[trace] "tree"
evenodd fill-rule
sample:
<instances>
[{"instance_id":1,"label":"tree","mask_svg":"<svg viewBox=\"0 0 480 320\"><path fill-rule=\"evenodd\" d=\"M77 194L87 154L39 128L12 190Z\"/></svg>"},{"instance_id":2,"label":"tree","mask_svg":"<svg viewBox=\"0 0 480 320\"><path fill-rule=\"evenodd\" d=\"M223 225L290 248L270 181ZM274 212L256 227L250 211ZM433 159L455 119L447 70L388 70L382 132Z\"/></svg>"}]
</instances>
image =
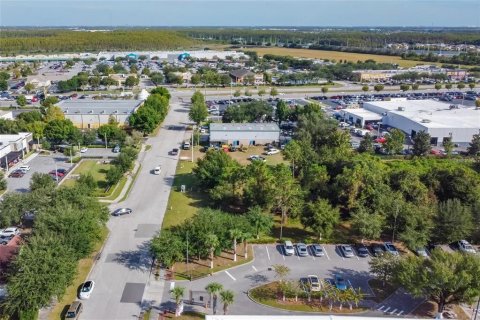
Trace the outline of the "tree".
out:
<instances>
[{"instance_id":1,"label":"tree","mask_svg":"<svg viewBox=\"0 0 480 320\"><path fill-rule=\"evenodd\" d=\"M405 134L400 130L395 128L390 131L390 133L387 137L385 142L384 147L389 154L400 154L403 150L403 146L405 139Z\"/></svg>"},{"instance_id":2,"label":"tree","mask_svg":"<svg viewBox=\"0 0 480 320\"><path fill-rule=\"evenodd\" d=\"M76 187L81 188L85 188L86 191L90 196L96 188L97 187L97 183L92 174L90 173L86 173L84 174L80 174L80 175L77 181Z\"/></svg>"},{"instance_id":3,"label":"tree","mask_svg":"<svg viewBox=\"0 0 480 320\"><path fill-rule=\"evenodd\" d=\"M49 122L53 120L64 120L65 118L64 112L62 111L60 107L56 106L51 106L47 108L46 107L44 119L46 121L44 122Z\"/></svg>"},{"instance_id":4,"label":"tree","mask_svg":"<svg viewBox=\"0 0 480 320\"><path fill-rule=\"evenodd\" d=\"M322 86L321 90L323 94L324 94L328 93L329 89L327 86Z\"/></svg>"},{"instance_id":5,"label":"tree","mask_svg":"<svg viewBox=\"0 0 480 320\"><path fill-rule=\"evenodd\" d=\"M476 99L475 103L476 109L480 109L480 99Z\"/></svg>"},{"instance_id":6,"label":"tree","mask_svg":"<svg viewBox=\"0 0 480 320\"><path fill-rule=\"evenodd\" d=\"M23 95L19 95L16 100L17 104L21 107L25 106L27 103L26 97Z\"/></svg>"},{"instance_id":7,"label":"tree","mask_svg":"<svg viewBox=\"0 0 480 320\"><path fill-rule=\"evenodd\" d=\"M224 305L223 309L224 311L224 315L226 315L228 311L228 307L234 302L234 293L230 290L226 290L221 292L220 291L220 296Z\"/></svg>"},{"instance_id":8,"label":"tree","mask_svg":"<svg viewBox=\"0 0 480 320\"><path fill-rule=\"evenodd\" d=\"M322 240L322 237L329 238L333 231L335 227L339 222L340 218L340 213L338 209L331 206L327 199L320 199L314 202L310 202L306 204L301 219L302 223L305 228L310 228L317 236L319 240Z\"/></svg>"},{"instance_id":9,"label":"tree","mask_svg":"<svg viewBox=\"0 0 480 320\"><path fill-rule=\"evenodd\" d=\"M272 265L272 267L275 273L275 278L279 280L279 287L282 292L283 299L281 300L285 301L285 297L287 289L286 285L285 287L287 277L290 273L290 268L284 265L276 264L277 265Z\"/></svg>"},{"instance_id":10,"label":"tree","mask_svg":"<svg viewBox=\"0 0 480 320\"><path fill-rule=\"evenodd\" d=\"M4 71L0 71L0 80L2 80L6 81L10 79L10 74L8 72Z\"/></svg>"},{"instance_id":11,"label":"tree","mask_svg":"<svg viewBox=\"0 0 480 320\"><path fill-rule=\"evenodd\" d=\"M34 191L42 189L47 190L50 192L54 189L56 185L52 178L49 174L40 173L38 172L34 172L32 176L30 183L30 191Z\"/></svg>"},{"instance_id":12,"label":"tree","mask_svg":"<svg viewBox=\"0 0 480 320\"><path fill-rule=\"evenodd\" d=\"M295 176L295 163L299 164L303 156L303 150L301 146L297 141L298 140L291 140L285 147L283 154L285 159L290 160L292 168L292 176Z\"/></svg>"},{"instance_id":13,"label":"tree","mask_svg":"<svg viewBox=\"0 0 480 320\"><path fill-rule=\"evenodd\" d=\"M435 248L431 253L430 260L415 256L409 256L399 261L395 268L395 281L402 286L413 295L419 297L427 297L437 303L437 310L439 315L442 314L446 306L451 304L470 303L480 295L480 277L477 276L480 272L480 260L473 255L467 254L462 254L457 252L449 253Z\"/></svg>"},{"instance_id":14,"label":"tree","mask_svg":"<svg viewBox=\"0 0 480 320\"><path fill-rule=\"evenodd\" d=\"M193 170L194 173L200 184L206 188L210 189L220 184L224 176L235 167L239 167L239 163L230 157L229 155L222 151L209 150L203 159L197 159L197 166Z\"/></svg>"},{"instance_id":15,"label":"tree","mask_svg":"<svg viewBox=\"0 0 480 320\"><path fill-rule=\"evenodd\" d=\"M406 92L404 91L408 91L410 89L410 85L406 84L401 84L400 86L400 90Z\"/></svg>"},{"instance_id":16,"label":"tree","mask_svg":"<svg viewBox=\"0 0 480 320\"><path fill-rule=\"evenodd\" d=\"M144 105L138 109L138 111L134 113L130 116L129 121L132 127L139 131L143 132L144 134L148 134L154 131L160 121L160 115L156 111L151 108L147 107Z\"/></svg>"},{"instance_id":17,"label":"tree","mask_svg":"<svg viewBox=\"0 0 480 320\"><path fill-rule=\"evenodd\" d=\"M217 282L210 282L205 288L205 289L210 295L210 302L213 312L213 314L216 314L216 307L214 304L214 300L218 299L217 298L217 293L221 292L223 289L223 285Z\"/></svg>"},{"instance_id":18,"label":"tree","mask_svg":"<svg viewBox=\"0 0 480 320\"><path fill-rule=\"evenodd\" d=\"M477 156L480 152L480 134L474 134L472 140L469 144L468 148L467 149L469 155ZM480 100L476 100L479 101L480 101Z\"/></svg>"},{"instance_id":19,"label":"tree","mask_svg":"<svg viewBox=\"0 0 480 320\"><path fill-rule=\"evenodd\" d=\"M220 244L218 237L214 234L212 233L210 233L206 235L205 240L205 245L208 249L210 253L210 268L213 269L214 265L214 261L213 263L214 257L214 253L216 249Z\"/></svg>"},{"instance_id":20,"label":"tree","mask_svg":"<svg viewBox=\"0 0 480 320\"><path fill-rule=\"evenodd\" d=\"M107 172L106 175L106 181L109 186L112 186L118 183L119 182L123 175L123 173L121 169L117 166L111 166Z\"/></svg>"},{"instance_id":21,"label":"tree","mask_svg":"<svg viewBox=\"0 0 480 320\"><path fill-rule=\"evenodd\" d=\"M276 106L275 113L279 125L288 118L290 113L290 109L285 102L286 101L281 100L279 100Z\"/></svg>"},{"instance_id":22,"label":"tree","mask_svg":"<svg viewBox=\"0 0 480 320\"><path fill-rule=\"evenodd\" d=\"M264 88L260 88L257 93L260 98L261 98L266 94L266 90Z\"/></svg>"},{"instance_id":23,"label":"tree","mask_svg":"<svg viewBox=\"0 0 480 320\"><path fill-rule=\"evenodd\" d=\"M384 287L387 281L388 282L392 280L395 274L396 265L399 261L399 257L391 254L385 254L378 257L372 257L369 263L369 269L370 273L374 275L374 277L381 281Z\"/></svg>"},{"instance_id":24,"label":"tree","mask_svg":"<svg viewBox=\"0 0 480 320\"><path fill-rule=\"evenodd\" d=\"M193 121L198 125L199 125L208 118L208 110L207 106L204 101L200 101L196 100L192 105L189 111L189 119Z\"/></svg>"},{"instance_id":25,"label":"tree","mask_svg":"<svg viewBox=\"0 0 480 320\"><path fill-rule=\"evenodd\" d=\"M434 87L435 87L436 90L440 90L442 88L442 84L440 83L436 83Z\"/></svg>"},{"instance_id":26,"label":"tree","mask_svg":"<svg viewBox=\"0 0 480 320\"><path fill-rule=\"evenodd\" d=\"M277 89L273 87L272 87L270 91L270 96L274 97L278 95L279 94Z\"/></svg>"},{"instance_id":27,"label":"tree","mask_svg":"<svg viewBox=\"0 0 480 320\"><path fill-rule=\"evenodd\" d=\"M135 65L132 65L131 64L130 69L129 73L132 74L136 74L138 73L138 69Z\"/></svg>"},{"instance_id":28,"label":"tree","mask_svg":"<svg viewBox=\"0 0 480 320\"><path fill-rule=\"evenodd\" d=\"M459 90L463 90L465 87L465 83L461 82L462 83L458 83L457 87Z\"/></svg>"},{"instance_id":29,"label":"tree","mask_svg":"<svg viewBox=\"0 0 480 320\"><path fill-rule=\"evenodd\" d=\"M241 96L241 92L238 88L234 93L233 96L236 97L240 97Z\"/></svg>"},{"instance_id":30,"label":"tree","mask_svg":"<svg viewBox=\"0 0 480 320\"><path fill-rule=\"evenodd\" d=\"M198 74L193 74L190 80L191 84L195 85L195 86L201 83L201 76Z\"/></svg>"},{"instance_id":31,"label":"tree","mask_svg":"<svg viewBox=\"0 0 480 320\"><path fill-rule=\"evenodd\" d=\"M24 87L25 90L29 93L30 93L35 89L35 85L34 84L29 82L30 83L26 83Z\"/></svg>"},{"instance_id":32,"label":"tree","mask_svg":"<svg viewBox=\"0 0 480 320\"><path fill-rule=\"evenodd\" d=\"M128 76L125 80L125 86L128 87L133 87L139 84L139 79L135 76Z\"/></svg>"},{"instance_id":33,"label":"tree","mask_svg":"<svg viewBox=\"0 0 480 320\"><path fill-rule=\"evenodd\" d=\"M471 90L473 90L474 89L476 85L475 82L469 82L469 84L468 85Z\"/></svg>"},{"instance_id":34,"label":"tree","mask_svg":"<svg viewBox=\"0 0 480 320\"><path fill-rule=\"evenodd\" d=\"M369 90L369 86L367 85L363 85L362 88L363 93L364 92L368 92Z\"/></svg>"},{"instance_id":35,"label":"tree","mask_svg":"<svg viewBox=\"0 0 480 320\"><path fill-rule=\"evenodd\" d=\"M173 297L174 298L176 307L175 316L180 316L180 305L185 294L185 288L180 286L175 286L170 292Z\"/></svg>"},{"instance_id":36,"label":"tree","mask_svg":"<svg viewBox=\"0 0 480 320\"><path fill-rule=\"evenodd\" d=\"M455 145L454 144L451 137L446 137L448 138L444 138L443 144L442 144L446 154L448 155L446 156L450 156L452 152Z\"/></svg>"},{"instance_id":37,"label":"tree","mask_svg":"<svg viewBox=\"0 0 480 320\"><path fill-rule=\"evenodd\" d=\"M150 80L156 85L158 85L164 82L164 77L162 73L158 72L154 72L150 74Z\"/></svg>"},{"instance_id":38,"label":"tree","mask_svg":"<svg viewBox=\"0 0 480 320\"><path fill-rule=\"evenodd\" d=\"M229 234L231 238L233 241L234 259L234 262L238 261L237 260L237 240L242 237L242 232L241 230L237 228L234 228L229 230Z\"/></svg>"},{"instance_id":39,"label":"tree","mask_svg":"<svg viewBox=\"0 0 480 320\"><path fill-rule=\"evenodd\" d=\"M419 83L416 83L412 84L412 90L414 90L414 91L419 89L420 86Z\"/></svg>"},{"instance_id":40,"label":"tree","mask_svg":"<svg viewBox=\"0 0 480 320\"><path fill-rule=\"evenodd\" d=\"M374 150L373 139L372 137L368 132L362 139L358 148L358 152L363 153L373 153Z\"/></svg>"},{"instance_id":41,"label":"tree","mask_svg":"<svg viewBox=\"0 0 480 320\"><path fill-rule=\"evenodd\" d=\"M364 239L378 239L380 236L383 229L385 217L377 213L369 213L366 208L361 207L355 211L352 217L351 223L353 231L362 237L362 243Z\"/></svg>"},{"instance_id":42,"label":"tree","mask_svg":"<svg viewBox=\"0 0 480 320\"><path fill-rule=\"evenodd\" d=\"M434 235L437 241L444 243L449 243L467 238L471 235L474 226L472 212L469 206L464 204L458 199L449 199L438 204L438 208L437 215L435 219L436 225Z\"/></svg>"},{"instance_id":43,"label":"tree","mask_svg":"<svg viewBox=\"0 0 480 320\"><path fill-rule=\"evenodd\" d=\"M428 133L424 131L421 131L417 133L413 139L413 154L417 156L422 156L426 155L430 152L431 148L431 137Z\"/></svg>"},{"instance_id":44,"label":"tree","mask_svg":"<svg viewBox=\"0 0 480 320\"><path fill-rule=\"evenodd\" d=\"M8 84L7 80L0 79L0 91L4 91L8 90Z\"/></svg>"},{"instance_id":45,"label":"tree","mask_svg":"<svg viewBox=\"0 0 480 320\"><path fill-rule=\"evenodd\" d=\"M161 233L153 238L150 245L150 251L154 257L162 263L164 267L169 269L173 267L175 263L183 260L184 256L184 244L180 238L169 230L162 230Z\"/></svg>"},{"instance_id":46,"label":"tree","mask_svg":"<svg viewBox=\"0 0 480 320\"><path fill-rule=\"evenodd\" d=\"M70 136L74 129L73 123L68 119L64 120L53 120L47 123L44 132L46 138L56 144L60 143L67 140Z\"/></svg>"},{"instance_id":47,"label":"tree","mask_svg":"<svg viewBox=\"0 0 480 320\"><path fill-rule=\"evenodd\" d=\"M96 89L100 86L101 82L101 78L98 76L92 76L94 77L90 77L88 81L89 85L94 89Z\"/></svg>"},{"instance_id":48,"label":"tree","mask_svg":"<svg viewBox=\"0 0 480 320\"><path fill-rule=\"evenodd\" d=\"M205 97L199 90L195 91L190 99L192 104L202 102L200 103L205 103Z\"/></svg>"},{"instance_id":49,"label":"tree","mask_svg":"<svg viewBox=\"0 0 480 320\"><path fill-rule=\"evenodd\" d=\"M273 223L273 216L270 214L264 213L260 207L256 206L250 208L247 214L247 218L250 223L254 229L255 235L258 240L260 233L265 233L271 230Z\"/></svg>"},{"instance_id":50,"label":"tree","mask_svg":"<svg viewBox=\"0 0 480 320\"><path fill-rule=\"evenodd\" d=\"M384 85L383 85L378 84L374 86L374 90L377 92L383 91L384 89Z\"/></svg>"}]
</instances>

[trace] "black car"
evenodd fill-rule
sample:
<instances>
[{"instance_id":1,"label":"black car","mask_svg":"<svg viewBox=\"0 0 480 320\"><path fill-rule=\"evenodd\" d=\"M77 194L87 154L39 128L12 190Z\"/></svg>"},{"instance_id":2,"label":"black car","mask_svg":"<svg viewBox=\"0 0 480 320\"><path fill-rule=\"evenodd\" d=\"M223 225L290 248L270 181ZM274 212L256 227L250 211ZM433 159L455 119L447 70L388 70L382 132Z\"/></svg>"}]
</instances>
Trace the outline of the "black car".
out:
<instances>
[{"instance_id":1,"label":"black car","mask_svg":"<svg viewBox=\"0 0 480 320\"><path fill-rule=\"evenodd\" d=\"M175 148L171 150L170 154L174 156L178 155L179 149Z\"/></svg>"},{"instance_id":2,"label":"black car","mask_svg":"<svg viewBox=\"0 0 480 320\"><path fill-rule=\"evenodd\" d=\"M373 256L378 257L383 255L385 251L384 250L382 246L377 244L375 244L371 246L371 249Z\"/></svg>"},{"instance_id":3,"label":"black car","mask_svg":"<svg viewBox=\"0 0 480 320\"><path fill-rule=\"evenodd\" d=\"M116 210L111 214L114 216L119 216L132 213L132 209L128 208L120 208Z\"/></svg>"},{"instance_id":4,"label":"black car","mask_svg":"<svg viewBox=\"0 0 480 320\"><path fill-rule=\"evenodd\" d=\"M367 257L369 256L369 252L367 248L364 244L360 243L357 243L355 246L356 252L357 250L357 255L361 257Z\"/></svg>"}]
</instances>

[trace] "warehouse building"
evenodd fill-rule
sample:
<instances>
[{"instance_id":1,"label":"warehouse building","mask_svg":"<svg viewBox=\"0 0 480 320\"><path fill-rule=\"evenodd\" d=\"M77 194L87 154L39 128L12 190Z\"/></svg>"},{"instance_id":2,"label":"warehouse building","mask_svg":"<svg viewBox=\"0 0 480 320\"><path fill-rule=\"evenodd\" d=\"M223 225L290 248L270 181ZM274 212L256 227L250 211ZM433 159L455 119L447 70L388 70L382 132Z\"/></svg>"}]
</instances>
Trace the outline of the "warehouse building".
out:
<instances>
[{"instance_id":1,"label":"warehouse building","mask_svg":"<svg viewBox=\"0 0 480 320\"><path fill-rule=\"evenodd\" d=\"M262 145L270 143L278 143L280 138L280 130L278 125L274 123L210 123L210 144L241 146L242 145Z\"/></svg>"},{"instance_id":2,"label":"warehouse building","mask_svg":"<svg viewBox=\"0 0 480 320\"><path fill-rule=\"evenodd\" d=\"M345 122L350 122L355 125L360 127L364 127L372 123L377 123L381 121L383 116L379 114L365 109L359 108L354 109L345 109L340 112L341 119Z\"/></svg>"},{"instance_id":3,"label":"warehouse building","mask_svg":"<svg viewBox=\"0 0 480 320\"><path fill-rule=\"evenodd\" d=\"M135 100L131 99L119 100L86 100L88 99L80 100L64 100L57 105L64 111L65 118L71 120L75 126L81 129L97 128L102 125L108 123L110 118L113 117L119 124L121 126L127 125L129 116L138 110L138 108L142 105L144 100Z\"/></svg>"},{"instance_id":4,"label":"warehouse building","mask_svg":"<svg viewBox=\"0 0 480 320\"><path fill-rule=\"evenodd\" d=\"M364 102L363 109L372 112L382 116L382 126L388 126L400 129L413 138L419 131L424 131L430 134L432 145L441 146L444 140L451 137L452 141L460 145L467 145L472 139L474 134L480 133L480 111L472 107L453 105L432 100L418 100L395 99L388 101Z\"/></svg>"}]
</instances>

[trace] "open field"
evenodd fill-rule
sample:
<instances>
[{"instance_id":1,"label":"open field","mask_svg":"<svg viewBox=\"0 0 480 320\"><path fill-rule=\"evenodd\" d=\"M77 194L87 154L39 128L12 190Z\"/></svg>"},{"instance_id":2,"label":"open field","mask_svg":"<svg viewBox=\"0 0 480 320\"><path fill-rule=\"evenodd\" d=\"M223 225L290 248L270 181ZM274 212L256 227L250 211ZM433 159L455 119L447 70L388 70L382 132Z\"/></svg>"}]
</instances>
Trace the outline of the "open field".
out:
<instances>
[{"instance_id":1,"label":"open field","mask_svg":"<svg viewBox=\"0 0 480 320\"><path fill-rule=\"evenodd\" d=\"M337 61L342 60L346 60L356 62L359 60L364 61L370 59L380 63L394 63L399 65L402 67L412 67L421 64L436 64L434 63L428 63L419 61L405 60L398 56L379 55L356 53L333 51L302 49L284 48L274 47L267 48L259 47L254 47L252 48L245 49L245 51L254 51L261 55L267 54L284 55L302 58L311 58L335 60Z\"/></svg>"}]
</instances>

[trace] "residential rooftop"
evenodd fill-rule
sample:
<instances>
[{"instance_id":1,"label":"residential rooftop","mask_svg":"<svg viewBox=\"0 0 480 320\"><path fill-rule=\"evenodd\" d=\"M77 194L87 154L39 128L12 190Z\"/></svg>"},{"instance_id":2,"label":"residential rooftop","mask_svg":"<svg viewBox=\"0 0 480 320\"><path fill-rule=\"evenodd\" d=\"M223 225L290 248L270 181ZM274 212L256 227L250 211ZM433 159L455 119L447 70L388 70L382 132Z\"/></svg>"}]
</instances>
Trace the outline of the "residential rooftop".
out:
<instances>
[{"instance_id":1,"label":"residential rooftop","mask_svg":"<svg viewBox=\"0 0 480 320\"><path fill-rule=\"evenodd\" d=\"M62 110L66 114L129 114L134 112L141 104L143 100L124 99L112 100L103 100L81 99L74 100L67 100L61 101L58 105Z\"/></svg>"},{"instance_id":2,"label":"residential rooftop","mask_svg":"<svg viewBox=\"0 0 480 320\"><path fill-rule=\"evenodd\" d=\"M280 132L279 126L275 123L210 123L210 131L228 131L233 132L231 131L253 132L257 131L270 132Z\"/></svg>"}]
</instances>

